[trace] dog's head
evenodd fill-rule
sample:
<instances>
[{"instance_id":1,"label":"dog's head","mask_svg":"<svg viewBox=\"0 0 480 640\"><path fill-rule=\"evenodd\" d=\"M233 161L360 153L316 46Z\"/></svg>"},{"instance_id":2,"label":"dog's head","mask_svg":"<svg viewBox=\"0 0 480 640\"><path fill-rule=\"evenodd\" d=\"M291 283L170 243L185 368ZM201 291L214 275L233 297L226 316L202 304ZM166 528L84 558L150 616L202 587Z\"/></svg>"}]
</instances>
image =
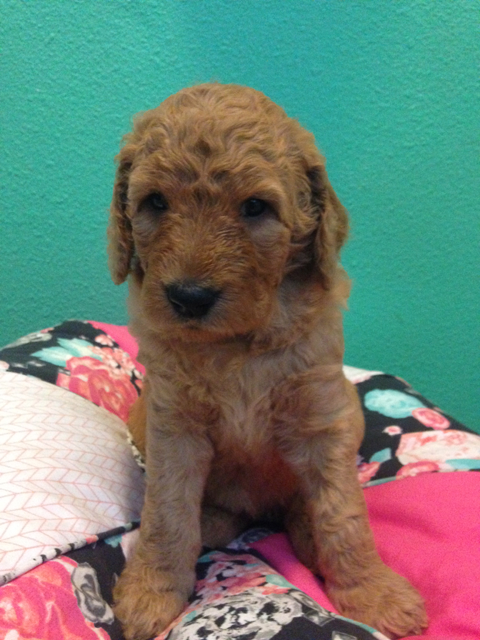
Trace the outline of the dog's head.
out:
<instances>
[{"instance_id":1,"label":"dog's head","mask_svg":"<svg viewBox=\"0 0 480 640\"><path fill-rule=\"evenodd\" d=\"M248 333L267 325L277 304L282 282L296 274L298 282L315 282L328 291L336 277L339 251L346 238L348 226L346 213L328 182L323 159L315 145L313 136L264 95L252 89L233 85L207 84L184 90L169 98L158 107L137 117L132 133L128 134L119 155L109 228L111 272L115 283L122 283L130 272L138 285L140 311L151 328L161 333L186 340L213 340Z\"/></svg>"}]
</instances>

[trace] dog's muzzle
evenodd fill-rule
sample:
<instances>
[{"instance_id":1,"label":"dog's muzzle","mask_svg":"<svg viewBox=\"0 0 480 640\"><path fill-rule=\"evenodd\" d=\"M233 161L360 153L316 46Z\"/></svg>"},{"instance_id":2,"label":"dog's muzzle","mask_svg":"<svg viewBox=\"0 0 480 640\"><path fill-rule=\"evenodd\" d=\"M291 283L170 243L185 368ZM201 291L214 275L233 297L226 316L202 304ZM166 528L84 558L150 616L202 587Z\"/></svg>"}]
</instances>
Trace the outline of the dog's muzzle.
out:
<instances>
[{"instance_id":1,"label":"dog's muzzle","mask_svg":"<svg viewBox=\"0 0 480 640\"><path fill-rule=\"evenodd\" d=\"M207 315L219 297L220 291L214 288L201 286L191 282L185 283L176 283L165 286L166 296L177 315L184 319L200 319Z\"/></svg>"}]
</instances>

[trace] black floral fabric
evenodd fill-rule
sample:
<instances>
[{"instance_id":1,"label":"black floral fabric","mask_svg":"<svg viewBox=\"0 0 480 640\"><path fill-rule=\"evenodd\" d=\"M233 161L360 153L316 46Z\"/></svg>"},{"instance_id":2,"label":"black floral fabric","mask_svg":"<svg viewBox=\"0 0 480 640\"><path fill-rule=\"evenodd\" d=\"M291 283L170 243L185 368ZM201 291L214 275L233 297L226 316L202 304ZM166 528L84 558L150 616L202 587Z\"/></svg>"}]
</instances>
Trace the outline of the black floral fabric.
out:
<instances>
[{"instance_id":1,"label":"black floral fabric","mask_svg":"<svg viewBox=\"0 0 480 640\"><path fill-rule=\"evenodd\" d=\"M106 409L126 422L129 408L140 392L142 385L142 375L130 355L119 347L117 343L103 331L96 328L87 322L71 320L57 326L30 334L0 349L0 369L15 373L33 376L71 391Z\"/></svg>"}]
</instances>

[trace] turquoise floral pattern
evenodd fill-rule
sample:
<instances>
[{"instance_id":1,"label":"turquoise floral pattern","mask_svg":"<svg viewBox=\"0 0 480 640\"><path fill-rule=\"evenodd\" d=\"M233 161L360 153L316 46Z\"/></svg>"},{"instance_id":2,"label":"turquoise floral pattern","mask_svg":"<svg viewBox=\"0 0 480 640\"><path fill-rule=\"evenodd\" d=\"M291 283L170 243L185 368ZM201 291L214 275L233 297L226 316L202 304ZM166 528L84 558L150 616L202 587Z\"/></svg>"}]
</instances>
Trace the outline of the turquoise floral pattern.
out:
<instances>
[{"instance_id":1,"label":"turquoise floral pattern","mask_svg":"<svg viewBox=\"0 0 480 640\"><path fill-rule=\"evenodd\" d=\"M72 339L58 338L58 345L45 348L39 351L34 352L32 356L59 367L65 367L69 359L73 357L92 357L100 361L102 360L101 354L92 352L93 347L91 343L85 340L76 338Z\"/></svg>"},{"instance_id":2,"label":"turquoise floral pattern","mask_svg":"<svg viewBox=\"0 0 480 640\"><path fill-rule=\"evenodd\" d=\"M450 472L460 470L475 470L480 468L480 436L446 415L415 391L404 381L393 376L379 375L360 383L357 387L363 400L367 428L358 463L358 475L361 485L368 486L409 477L425 473L442 472Z\"/></svg>"},{"instance_id":3,"label":"turquoise floral pattern","mask_svg":"<svg viewBox=\"0 0 480 640\"><path fill-rule=\"evenodd\" d=\"M425 405L417 398L402 392L394 390L382 390L376 389L367 393L364 400L365 405L369 410L378 412L385 416L396 419L405 418L412 414L415 409L425 408Z\"/></svg>"}]
</instances>

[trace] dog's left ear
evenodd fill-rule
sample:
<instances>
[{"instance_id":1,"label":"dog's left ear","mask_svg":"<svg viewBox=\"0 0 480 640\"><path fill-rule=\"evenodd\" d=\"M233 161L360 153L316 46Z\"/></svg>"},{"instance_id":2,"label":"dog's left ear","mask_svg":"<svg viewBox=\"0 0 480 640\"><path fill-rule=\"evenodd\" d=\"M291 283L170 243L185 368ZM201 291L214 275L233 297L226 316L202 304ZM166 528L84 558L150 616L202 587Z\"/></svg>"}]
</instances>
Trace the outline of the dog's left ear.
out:
<instances>
[{"instance_id":1,"label":"dog's left ear","mask_svg":"<svg viewBox=\"0 0 480 640\"><path fill-rule=\"evenodd\" d=\"M314 242L314 259L325 289L330 289L333 283L337 269L340 251L347 238L349 228L347 211L340 202L329 181L325 167L321 164L315 164L307 173L310 185L312 206L318 221Z\"/></svg>"}]
</instances>

